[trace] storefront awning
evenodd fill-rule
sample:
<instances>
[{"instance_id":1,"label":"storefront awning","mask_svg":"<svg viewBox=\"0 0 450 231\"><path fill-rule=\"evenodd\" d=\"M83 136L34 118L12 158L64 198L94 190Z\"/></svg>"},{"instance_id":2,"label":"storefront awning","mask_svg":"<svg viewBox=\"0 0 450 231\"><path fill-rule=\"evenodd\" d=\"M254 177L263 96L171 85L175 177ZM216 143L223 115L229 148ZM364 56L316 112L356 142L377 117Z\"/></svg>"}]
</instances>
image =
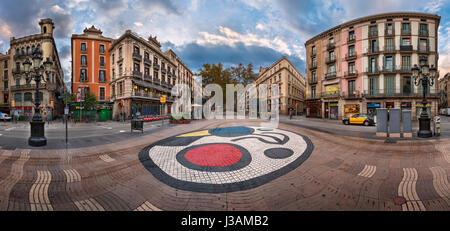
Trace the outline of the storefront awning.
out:
<instances>
[{"instance_id":1,"label":"storefront awning","mask_svg":"<svg viewBox=\"0 0 450 231\"><path fill-rule=\"evenodd\" d=\"M168 89L163 88L159 86L158 86L148 83L142 81L134 80L132 81L135 85L148 88L153 89L164 92L170 93L171 91Z\"/></svg>"}]
</instances>

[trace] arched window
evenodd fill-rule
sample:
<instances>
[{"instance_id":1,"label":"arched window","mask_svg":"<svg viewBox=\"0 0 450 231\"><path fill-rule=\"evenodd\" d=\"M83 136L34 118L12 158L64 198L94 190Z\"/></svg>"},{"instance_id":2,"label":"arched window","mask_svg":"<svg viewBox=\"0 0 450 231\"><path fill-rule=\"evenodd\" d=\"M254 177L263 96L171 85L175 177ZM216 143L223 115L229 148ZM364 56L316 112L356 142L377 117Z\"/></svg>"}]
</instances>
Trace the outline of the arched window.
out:
<instances>
[{"instance_id":1,"label":"arched window","mask_svg":"<svg viewBox=\"0 0 450 231\"><path fill-rule=\"evenodd\" d=\"M35 50L35 46L33 44L32 49L32 54Z\"/></svg>"},{"instance_id":2,"label":"arched window","mask_svg":"<svg viewBox=\"0 0 450 231\"><path fill-rule=\"evenodd\" d=\"M47 33L47 29L45 25L43 28L44 33Z\"/></svg>"},{"instance_id":3,"label":"arched window","mask_svg":"<svg viewBox=\"0 0 450 231\"><path fill-rule=\"evenodd\" d=\"M21 54L24 55L25 53L25 49L23 47L21 50Z\"/></svg>"},{"instance_id":4,"label":"arched window","mask_svg":"<svg viewBox=\"0 0 450 231\"><path fill-rule=\"evenodd\" d=\"M30 53L30 49L29 45L26 49L27 56L28 55L32 54Z\"/></svg>"},{"instance_id":5,"label":"arched window","mask_svg":"<svg viewBox=\"0 0 450 231\"><path fill-rule=\"evenodd\" d=\"M32 97L33 99L32 94L31 92L30 92L26 92L24 95L24 101L32 101Z\"/></svg>"}]
</instances>

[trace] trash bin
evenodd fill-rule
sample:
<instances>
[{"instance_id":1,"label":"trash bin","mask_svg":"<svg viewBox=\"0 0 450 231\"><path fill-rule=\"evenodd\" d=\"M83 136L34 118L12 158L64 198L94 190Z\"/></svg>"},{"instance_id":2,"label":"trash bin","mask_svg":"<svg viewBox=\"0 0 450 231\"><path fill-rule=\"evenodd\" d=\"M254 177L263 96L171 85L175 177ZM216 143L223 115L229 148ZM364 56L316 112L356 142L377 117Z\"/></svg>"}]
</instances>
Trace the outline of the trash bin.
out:
<instances>
[{"instance_id":1,"label":"trash bin","mask_svg":"<svg viewBox=\"0 0 450 231\"><path fill-rule=\"evenodd\" d=\"M435 116L433 119L434 131L434 135L436 136L440 136L440 118L439 116Z\"/></svg>"},{"instance_id":2,"label":"trash bin","mask_svg":"<svg viewBox=\"0 0 450 231\"><path fill-rule=\"evenodd\" d=\"M139 119L132 119L131 122L131 133L134 130L141 130L142 134L143 132L143 120Z\"/></svg>"}]
</instances>

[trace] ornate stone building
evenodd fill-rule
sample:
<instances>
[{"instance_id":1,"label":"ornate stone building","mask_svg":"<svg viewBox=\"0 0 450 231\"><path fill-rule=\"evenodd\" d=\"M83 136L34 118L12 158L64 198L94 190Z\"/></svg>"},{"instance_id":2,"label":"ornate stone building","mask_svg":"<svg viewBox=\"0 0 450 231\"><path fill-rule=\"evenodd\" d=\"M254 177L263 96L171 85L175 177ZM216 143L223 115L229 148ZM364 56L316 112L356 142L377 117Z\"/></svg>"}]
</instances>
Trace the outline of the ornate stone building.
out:
<instances>
[{"instance_id":1,"label":"ornate stone building","mask_svg":"<svg viewBox=\"0 0 450 231\"><path fill-rule=\"evenodd\" d=\"M10 65L10 55L8 54L0 54L0 112L6 113L10 113L9 96L9 71L7 71L11 68Z\"/></svg>"},{"instance_id":2,"label":"ornate stone building","mask_svg":"<svg viewBox=\"0 0 450 231\"><path fill-rule=\"evenodd\" d=\"M114 103L113 110L113 117L117 118L123 113L127 119L138 114L146 116L153 115L158 115L170 113L170 108L175 99L171 94L172 87L177 83L184 82L188 84L192 87L193 75L189 69L174 52L170 50L166 52L161 51L161 44L157 41L156 37L150 37L145 39L128 30L122 36L112 42L110 47L111 75L110 85L111 91L111 99ZM159 98L164 95L166 96L166 103L162 105Z\"/></svg>"},{"instance_id":3,"label":"ornate stone building","mask_svg":"<svg viewBox=\"0 0 450 231\"><path fill-rule=\"evenodd\" d=\"M413 118L417 118L421 112L422 86L416 86L412 77L411 67L424 63L438 67L438 29L440 21L440 16L426 13L404 12L379 14L360 18L342 24L323 32L309 40L305 43L307 54L307 97L306 101L307 111L307 116L323 118L340 119L359 113L376 114L376 108L397 108L412 110ZM439 95L437 83L428 90L429 107L428 111L431 116L437 115Z\"/></svg>"},{"instance_id":4,"label":"ornate stone building","mask_svg":"<svg viewBox=\"0 0 450 231\"><path fill-rule=\"evenodd\" d=\"M10 42L8 74L9 84L9 94L10 104L13 100L15 105L11 109L18 112L22 117L29 118L34 114L34 109L35 91L36 87L35 82L25 75L22 64L27 58L32 60L32 54L35 49L41 49L44 62L48 57L53 63L49 78L44 74L45 83L42 80L39 87L41 104L40 108L43 115L51 114L53 118L62 116L64 106L62 100L57 97L64 94L67 90L64 80L64 74L60 62L53 34L55 27L53 21L48 19L42 19L39 23L41 29L40 33L19 38L12 37Z\"/></svg>"},{"instance_id":5,"label":"ornate stone building","mask_svg":"<svg viewBox=\"0 0 450 231\"><path fill-rule=\"evenodd\" d=\"M272 107L271 106L270 87L273 84L277 84L279 88L279 92L280 96L279 101L279 109L281 114L288 114L289 107L292 107L297 110L298 113L302 113L304 110L304 95L306 84L306 80L295 67L286 57L283 57L277 61L269 67L264 68L262 67L260 68L258 76L255 82L256 88L258 89L260 84L266 84L268 87L268 96L267 100L268 108Z\"/></svg>"},{"instance_id":6,"label":"ornate stone building","mask_svg":"<svg viewBox=\"0 0 450 231\"><path fill-rule=\"evenodd\" d=\"M439 83L440 95L441 96L440 101L440 108L443 109L450 108L450 73L446 73L445 76L439 79Z\"/></svg>"}]
</instances>

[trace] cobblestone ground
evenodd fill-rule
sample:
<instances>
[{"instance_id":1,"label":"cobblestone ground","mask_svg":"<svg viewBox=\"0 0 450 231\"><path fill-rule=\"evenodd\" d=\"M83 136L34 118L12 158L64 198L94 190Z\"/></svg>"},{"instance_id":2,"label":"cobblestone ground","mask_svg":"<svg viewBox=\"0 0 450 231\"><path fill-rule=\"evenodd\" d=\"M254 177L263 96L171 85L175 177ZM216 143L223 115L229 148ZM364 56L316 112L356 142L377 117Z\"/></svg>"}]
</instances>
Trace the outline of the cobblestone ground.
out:
<instances>
[{"instance_id":1,"label":"cobblestone ground","mask_svg":"<svg viewBox=\"0 0 450 231\"><path fill-rule=\"evenodd\" d=\"M450 139L398 141L390 144L380 140L346 137L309 130L296 126L281 123L278 129L270 131L260 130L258 121L219 121L199 121L162 130L156 133L105 145L73 149L54 149L50 150L30 149L0 150L0 210L30 210L34 211L71 210L89 211L120 210L146 211L151 210L397 210L401 211L450 210L450 143ZM204 155L213 150L222 150L223 155ZM218 128L239 127L230 133ZM210 173L204 176L198 175L198 171Z\"/></svg>"}]
</instances>

